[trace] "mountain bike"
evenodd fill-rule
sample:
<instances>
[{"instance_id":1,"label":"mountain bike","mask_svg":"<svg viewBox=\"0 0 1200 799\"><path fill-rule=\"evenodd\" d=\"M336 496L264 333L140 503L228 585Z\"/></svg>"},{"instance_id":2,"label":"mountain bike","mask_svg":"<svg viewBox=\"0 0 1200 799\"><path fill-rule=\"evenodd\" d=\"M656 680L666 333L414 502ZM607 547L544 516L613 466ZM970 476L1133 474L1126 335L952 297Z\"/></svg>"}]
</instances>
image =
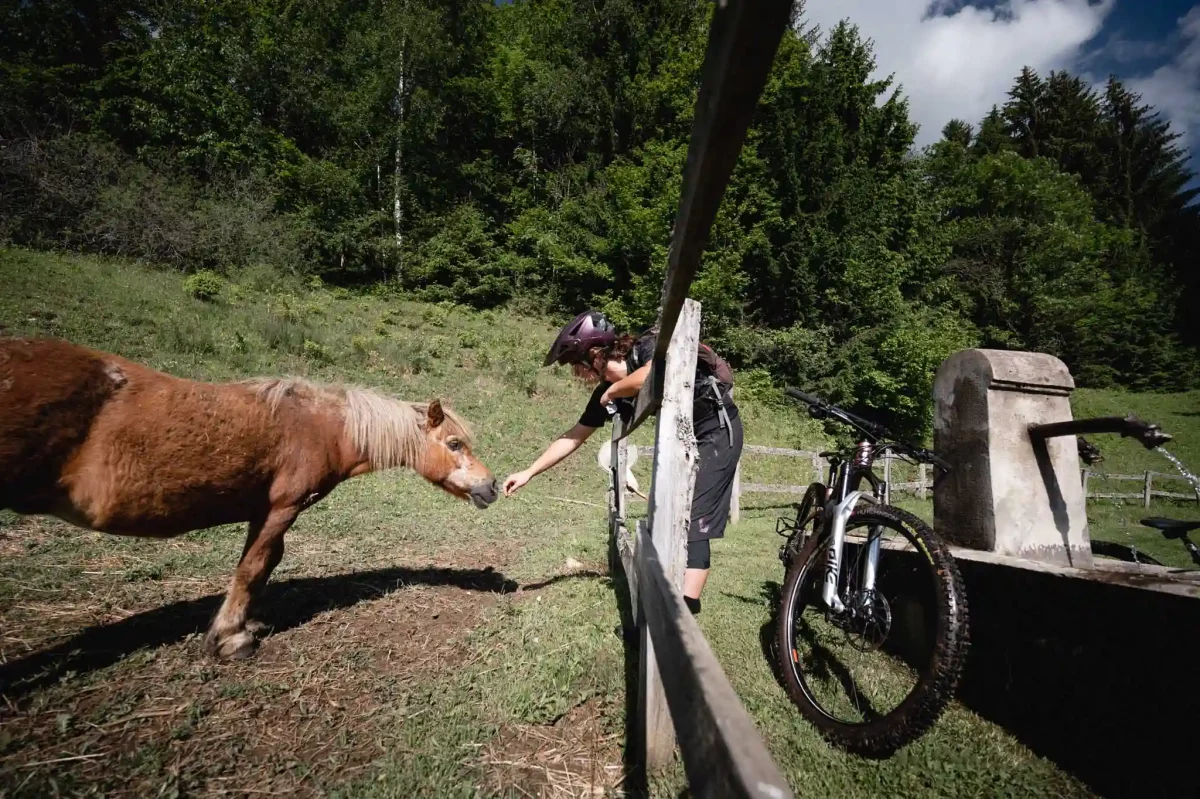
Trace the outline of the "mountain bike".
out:
<instances>
[{"instance_id":1,"label":"mountain bike","mask_svg":"<svg viewBox=\"0 0 1200 799\"><path fill-rule=\"evenodd\" d=\"M775 658L789 697L805 717L832 743L862 755L886 756L923 735L940 716L957 688L968 646L968 609L962 577L947 545L917 516L884 503L888 488L872 469L876 459L888 454L911 463L925 462L947 472L950 465L933 453L896 439L886 428L793 388L785 393L807 404L813 418L834 420L859 431L857 444L843 451L820 453L831 462L827 484L812 482L792 516L779 519L776 531L787 539L780 549L785 575L778 616Z\"/></svg>"},{"instance_id":2,"label":"mountain bike","mask_svg":"<svg viewBox=\"0 0 1200 799\"><path fill-rule=\"evenodd\" d=\"M1142 525L1158 530L1168 540L1179 540L1189 554L1194 564L1200 567L1200 548L1188 538L1188 533L1193 530L1200 529L1200 521L1190 521L1160 517L1153 517L1140 520ZM1133 563L1164 566L1160 561L1141 551L1135 546L1106 541L1092 540L1091 549L1094 555Z\"/></svg>"}]
</instances>

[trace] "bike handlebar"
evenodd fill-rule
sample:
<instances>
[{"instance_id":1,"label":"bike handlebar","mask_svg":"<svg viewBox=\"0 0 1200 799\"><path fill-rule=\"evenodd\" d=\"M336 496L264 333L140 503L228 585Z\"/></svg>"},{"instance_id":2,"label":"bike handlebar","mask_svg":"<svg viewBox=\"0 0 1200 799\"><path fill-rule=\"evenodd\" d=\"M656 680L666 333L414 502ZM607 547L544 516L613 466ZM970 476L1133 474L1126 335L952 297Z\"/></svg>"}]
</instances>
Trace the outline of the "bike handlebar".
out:
<instances>
[{"instance_id":1,"label":"bike handlebar","mask_svg":"<svg viewBox=\"0 0 1200 799\"><path fill-rule=\"evenodd\" d=\"M785 393L790 396L811 405L822 405L824 404L822 400L812 395L810 395L796 389L790 387L785 389Z\"/></svg>"},{"instance_id":2,"label":"bike handlebar","mask_svg":"<svg viewBox=\"0 0 1200 799\"><path fill-rule=\"evenodd\" d=\"M792 388L786 388L785 393L794 398L806 403L818 411L830 414L853 426L858 427L874 436L882 438L891 434L884 426L869 421L836 406L830 404L819 398Z\"/></svg>"},{"instance_id":3,"label":"bike handlebar","mask_svg":"<svg viewBox=\"0 0 1200 799\"><path fill-rule=\"evenodd\" d=\"M886 427L869 421L836 406L832 405L817 397L790 387L785 389L785 394L807 404L815 411L833 416L878 438L891 436ZM951 465L939 456L925 449L912 446L896 441L893 446L901 449L919 460L926 461L947 472L951 470Z\"/></svg>"}]
</instances>

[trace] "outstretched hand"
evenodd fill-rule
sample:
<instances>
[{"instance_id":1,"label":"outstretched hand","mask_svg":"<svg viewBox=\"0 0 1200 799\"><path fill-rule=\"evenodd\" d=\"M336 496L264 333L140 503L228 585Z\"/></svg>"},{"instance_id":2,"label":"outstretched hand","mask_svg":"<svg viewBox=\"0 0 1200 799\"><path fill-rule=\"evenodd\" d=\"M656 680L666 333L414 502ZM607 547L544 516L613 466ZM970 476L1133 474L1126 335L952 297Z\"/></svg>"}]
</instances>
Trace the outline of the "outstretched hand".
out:
<instances>
[{"instance_id":1,"label":"outstretched hand","mask_svg":"<svg viewBox=\"0 0 1200 799\"><path fill-rule=\"evenodd\" d=\"M529 482L532 476L526 471L522 471L513 474L507 477L504 482L503 490L506 497L513 495Z\"/></svg>"}]
</instances>

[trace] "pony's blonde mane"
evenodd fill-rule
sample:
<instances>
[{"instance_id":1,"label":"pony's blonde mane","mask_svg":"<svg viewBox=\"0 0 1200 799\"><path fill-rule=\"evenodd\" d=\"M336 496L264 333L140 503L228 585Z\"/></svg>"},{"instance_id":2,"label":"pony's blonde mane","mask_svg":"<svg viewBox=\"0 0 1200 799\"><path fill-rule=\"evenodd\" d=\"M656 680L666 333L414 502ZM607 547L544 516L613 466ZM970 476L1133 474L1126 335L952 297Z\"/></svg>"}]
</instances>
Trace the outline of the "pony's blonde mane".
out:
<instances>
[{"instance_id":1,"label":"pony's blonde mane","mask_svg":"<svg viewBox=\"0 0 1200 799\"><path fill-rule=\"evenodd\" d=\"M275 415L284 401L291 398L306 402L341 406L344 422L353 446L370 462L373 471L404 466L417 469L425 453L426 445L425 427L428 408L427 402L405 402L361 386L323 384L296 377L281 378L261 378L244 381ZM467 422L443 405L443 411L449 435L454 436L473 447L473 434Z\"/></svg>"}]
</instances>

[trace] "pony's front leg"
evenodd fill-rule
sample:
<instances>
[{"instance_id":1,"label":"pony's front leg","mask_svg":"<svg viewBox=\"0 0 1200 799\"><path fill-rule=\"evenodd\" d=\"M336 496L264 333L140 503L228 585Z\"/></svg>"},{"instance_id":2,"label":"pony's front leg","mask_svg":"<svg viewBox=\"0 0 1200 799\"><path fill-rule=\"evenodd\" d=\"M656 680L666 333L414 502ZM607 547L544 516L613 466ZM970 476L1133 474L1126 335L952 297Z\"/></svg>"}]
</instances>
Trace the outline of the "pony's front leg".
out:
<instances>
[{"instance_id":1,"label":"pony's front leg","mask_svg":"<svg viewBox=\"0 0 1200 799\"><path fill-rule=\"evenodd\" d=\"M224 659L242 659L250 657L255 652L256 644L253 630L248 629L247 620L248 609L261 593L271 574L282 558L284 550L284 534L295 520L300 511L299 507L273 508L263 522L251 522L242 556L222 606L212 623L205 639L205 649L208 654Z\"/></svg>"}]
</instances>

